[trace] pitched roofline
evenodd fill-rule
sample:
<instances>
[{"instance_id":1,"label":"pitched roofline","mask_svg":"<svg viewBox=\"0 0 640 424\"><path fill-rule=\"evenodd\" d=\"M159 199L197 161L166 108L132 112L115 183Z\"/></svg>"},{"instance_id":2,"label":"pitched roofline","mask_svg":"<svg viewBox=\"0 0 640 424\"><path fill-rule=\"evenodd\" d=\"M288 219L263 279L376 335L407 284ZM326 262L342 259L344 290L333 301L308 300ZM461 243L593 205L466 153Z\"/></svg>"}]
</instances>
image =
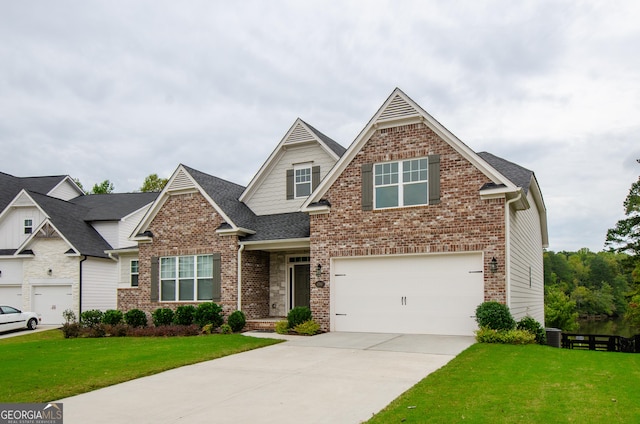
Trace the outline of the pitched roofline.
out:
<instances>
[{"instance_id":1,"label":"pitched roofline","mask_svg":"<svg viewBox=\"0 0 640 424\"><path fill-rule=\"evenodd\" d=\"M84 191L80 188L77 184L71 177L67 175L47 193L44 193L48 195L60 186L66 181L69 181L73 187L78 193L79 197L81 195L85 195Z\"/></svg>"},{"instance_id":2,"label":"pitched roofline","mask_svg":"<svg viewBox=\"0 0 640 424\"><path fill-rule=\"evenodd\" d=\"M50 218L49 216L42 208L33 198L29 193L29 190L22 188L14 197L0 213L0 223L13 205L22 194L26 195L30 199L33 204L46 218Z\"/></svg>"},{"instance_id":3,"label":"pitched roofline","mask_svg":"<svg viewBox=\"0 0 640 424\"><path fill-rule=\"evenodd\" d=\"M309 212L313 210L311 204L319 201L329 188L336 180L364 146L371 136L377 129L422 122L432 130L460 154L470 162L492 181L498 184L503 184L512 192L518 190L514 184L490 165L471 149L410 98L399 88L395 88L386 100L369 121L341 158L322 181L318 187L301 206L302 211ZM405 114L399 117L386 117L381 120L381 116L397 95L412 107L417 112L413 114Z\"/></svg>"},{"instance_id":4,"label":"pitched roofline","mask_svg":"<svg viewBox=\"0 0 640 424\"><path fill-rule=\"evenodd\" d=\"M302 125L319 145L336 161L340 158L340 155L325 142L324 137L331 139L301 119L297 118L264 163L251 180L239 198L240 201L243 202L254 193L262 179L266 176L276 163L285 150L284 145L295 129L298 125Z\"/></svg>"},{"instance_id":5,"label":"pitched roofline","mask_svg":"<svg viewBox=\"0 0 640 424\"><path fill-rule=\"evenodd\" d=\"M24 242L20 245L16 251L15 255L18 255L24 249L33 241L40 230L47 224L49 224L68 246L76 252L76 256L81 255L80 249L77 249L65 236L54 224L49 216L45 214L45 218ZM34 203L38 203L34 201Z\"/></svg>"},{"instance_id":6,"label":"pitched roofline","mask_svg":"<svg viewBox=\"0 0 640 424\"><path fill-rule=\"evenodd\" d=\"M197 191L207 200L221 217L226 222L235 230L238 230L238 227L230 218L208 194L190 173L185 165L180 164L169 179L167 183L145 215L133 232L128 238L134 241L148 241L149 237L141 237L137 236L147 230L148 226L155 217L166 201L172 194L179 194ZM181 170L185 173L193 185L193 188L179 189L171 189L172 182L176 179Z\"/></svg>"}]
</instances>

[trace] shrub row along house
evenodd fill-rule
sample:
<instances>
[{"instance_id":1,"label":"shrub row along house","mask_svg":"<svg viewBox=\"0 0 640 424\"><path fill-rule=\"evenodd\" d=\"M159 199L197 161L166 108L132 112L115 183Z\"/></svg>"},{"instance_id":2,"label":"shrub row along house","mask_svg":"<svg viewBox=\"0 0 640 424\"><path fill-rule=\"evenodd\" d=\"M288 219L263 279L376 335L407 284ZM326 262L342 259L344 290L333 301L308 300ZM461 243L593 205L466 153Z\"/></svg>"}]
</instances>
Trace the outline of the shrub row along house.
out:
<instances>
[{"instance_id":1,"label":"shrub row along house","mask_svg":"<svg viewBox=\"0 0 640 424\"><path fill-rule=\"evenodd\" d=\"M211 301L221 304L226 314L239 309L247 315L249 328L270 328L294 306L308 306L323 330L471 335L475 329L474 310L484 300L495 300L508 305L516 318L528 315L544 323L542 253L547 244L546 210L534 172L491 154L474 152L400 90L396 88L347 149L298 118L246 187L180 164L158 196L143 193L83 196L68 177L45 177L37 187L34 179L3 176L0 259L2 300L13 293L22 295L21 305L47 315L52 307L60 313L67 305L56 305L52 287L65 287L74 310L95 308L141 309L150 313L157 308ZM65 269L64 281L56 276ZM43 303L38 295L52 298Z\"/></svg>"}]
</instances>

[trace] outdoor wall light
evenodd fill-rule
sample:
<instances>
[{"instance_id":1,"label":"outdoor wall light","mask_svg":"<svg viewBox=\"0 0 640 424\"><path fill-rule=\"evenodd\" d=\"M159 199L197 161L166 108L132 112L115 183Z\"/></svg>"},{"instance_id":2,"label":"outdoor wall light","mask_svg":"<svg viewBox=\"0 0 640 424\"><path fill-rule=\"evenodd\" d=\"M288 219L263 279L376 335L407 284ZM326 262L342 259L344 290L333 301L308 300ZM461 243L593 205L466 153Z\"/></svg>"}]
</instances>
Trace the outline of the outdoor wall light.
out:
<instances>
[{"instance_id":1,"label":"outdoor wall light","mask_svg":"<svg viewBox=\"0 0 640 424\"><path fill-rule=\"evenodd\" d=\"M498 265L497 261L495 257L494 256L490 262L489 267L491 273L496 273L498 269Z\"/></svg>"},{"instance_id":2,"label":"outdoor wall light","mask_svg":"<svg viewBox=\"0 0 640 424\"><path fill-rule=\"evenodd\" d=\"M320 264L318 264L316 270L316 275L319 279L321 277L322 273L322 265Z\"/></svg>"},{"instance_id":3,"label":"outdoor wall light","mask_svg":"<svg viewBox=\"0 0 640 424\"><path fill-rule=\"evenodd\" d=\"M325 282L323 281L316 281L315 285L317 288L321 288L325 287Z\"/></svg>"},{"instance_id":4,"label":"outdoor wall light","mask_svg":"<svg viewBox=\"0 0 640 424\"><path fill-rule=\"evenodd\" d=\"M47 271L47 273L50 277L52 274L52 270L50 267Z\"/></svg>"}]
</instances>

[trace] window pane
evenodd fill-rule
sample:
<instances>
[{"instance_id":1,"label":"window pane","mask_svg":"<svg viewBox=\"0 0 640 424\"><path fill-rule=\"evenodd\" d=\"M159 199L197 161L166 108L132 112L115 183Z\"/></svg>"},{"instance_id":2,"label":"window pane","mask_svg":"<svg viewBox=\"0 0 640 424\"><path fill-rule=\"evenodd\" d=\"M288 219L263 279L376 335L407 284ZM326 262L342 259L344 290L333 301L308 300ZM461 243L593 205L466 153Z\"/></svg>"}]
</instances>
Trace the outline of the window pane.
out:
<instances>
[{"instance_id":1,"label":"window pane","mask_svg":"<svg viewBox=\"0 0 640 424\"><path fill-rule=\"evenodd\" d=\"M137 260L132 260L131 263L131 272L132 274L140 272L138 270L139 265L139 261Z\"/></svg>"},{"instance_id":2,"label":"window pane","mask_svg":"<svg viewBox=\"0 0 640 424\"><path fill-rule=\"evenodd\" d=\"M427 183L416 183L404 185L404 197L403 201L405 206L427 204Z\"/></svg>"},{"instance_id":3,"label":"window pane","mask_svg":"<svg viewBox=\"0 0 640 424\"><path fill-rule=\"evenodd\" d=\"M394 184L398 184L398 163L386 163L384 164L376 164L374 168L375 168L375 186Z\"/></svg>"},{"instance_id":4,"label":"window pane","mask_svg":"<svg viewBox=\"0 0 640 424\"><path fill-rule=\"evenodd\" d=\"M376 188L376 195L375 208L383 208L394 207L398 206L398 186L389 186L387 187L380 187Z\"/></svg>"},{"instance_id":5,"label":"window pane","mask_svg":"<svg viewBox=\"0 0 640 424\"><path fill-rule=\"evenodd\" d=\"M197 278L208 277L212 277L213 273L213 257L214 256L210 255L197 256Z\"/></svg>"},{"instance_id":6,"label":"window pane","mask_svg":"<svg viewBox=\"0 0 640 424\"><path fill-rule=\"evenodd\" d=\"M134 287L138 287L138 277L140 277L136 274L132 274L131 277L131 286Z\"/></svg>"},{"instance_id":7,"label":"window pane","mask_svg":"<svg viewBox=\"0 0 640 424\"><path fill-rule=\"evenodd\" d=\"M185 280L179 280L179 300L183 301L188 300L194 300L194 280L190 279Z\"/></svg>"},{"instance_id":8,"label":"window pane","mask_svg":"<svg viewBox=\"0 0 640 424\"><path fill-rule=\"evenodd\" d=\"M311 191L311 184L309 183L303 183L299 184L296 184L296 197L301 197L310 195Z\"/></svg>"},{"instance_id":9,"label":"window pane","mask_svg":"<svg viewBox=\"0 0 640 424\"><path fill-rule=\"evenodd\" d=\"M175 262L176 258L174 257L169 257L167 258L161 258L161 278L175 278Z\"/></svg>"},{"instance_id":10,"label":"window pane","mask_svg":"<svg viewBox=\"0 0 640 424\"><path fill-rule=\"evenodd\" d=\"M194 277L194 256L180 256L179 259L179 278L187 278Z\"/></svg>"},{"instance_id":11,"label":"window pane","mask_svg":"<svg viewBox=\"0 0 640 424\"><path fill-rule=\"evenodd\" d=\"M161 283L161 300L164 301L174 301L175 299L175 280L162 280Z\"/></svg>"},{"instance_id":12,"label":"window pane","mask_svg":"<svg viewBox=\"0 0 640 424\"><path fill-rule=\"evenodd\" d=\"M210 278L206 279L198 279L198 286L197 290L198 294L198 300L213 300L213 279Z\"/></svg>"}]
</instances>

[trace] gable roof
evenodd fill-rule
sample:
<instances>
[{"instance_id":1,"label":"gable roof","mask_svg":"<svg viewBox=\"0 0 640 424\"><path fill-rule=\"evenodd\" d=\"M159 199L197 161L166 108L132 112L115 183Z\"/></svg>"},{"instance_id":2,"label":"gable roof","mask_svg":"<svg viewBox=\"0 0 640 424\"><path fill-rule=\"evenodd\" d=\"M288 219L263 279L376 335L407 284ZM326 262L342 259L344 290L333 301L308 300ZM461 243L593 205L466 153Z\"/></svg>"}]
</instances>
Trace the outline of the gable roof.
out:
<instances>
[{"instance_id":1,"label":"gable roof","mask_svg":"<svg viewBox=\"0 0 640 424\"><path fill-rule=\"evenodd\" d=\"M481 152L477 154L511 181L518 187L522 188L525 194L527 194L534 174L533 172L521 166L487 152Z\"/></svg>"},{"instance_id":2,"label":"gable roof","mask_svg":"<svg viewBox=\"0 0 640 424\"><path fill-rule=\"evenodd\" d=\"M0 211L2 211L15 197L22 189L25 189L35 193L47 194L65 180L68 176L63 175L53 176L29 177L17 177L4 173L0 172Z\"/></svg>"},{"instance_id":3,"label":"gable roof","mask_svg":"<svg viewBox=\"0 0 640 424\"><path fill-rule=\"evenodd\" d=\"M302 205L301 210L308 212L312 212L314 208L309 206L317 203L364 146L374 132L379 129L387 128L417 123L424 123L441 138L491 180L494 184L504 187L507 192L517 192L517 186L477 154L397 87L373 116L344 154L329 173L322 181L318 187Z\"/></svg>"},{"instance_id":4,"label":"gable roof","mask_svg":"<svg viewBox=\"0 0 640 424\"><path fill-rule=\"evenodd\" d=\"M112 248L93 227L89 223L85 222L84 217L90 211L86 207L34 192L27 193L48 217L40 227L41 228L48 220L60 234L71 246L77 254L105 258L109 257L104 251ZM30 241L35 237L38 231L36 230L28 240L23 245L23 247L28 245Z\"/></svg>"},{"instance_id":5,"label":"gable roof","mask_svg":"<svg viewBox=\"0 0 640 424\"><path fill-rule=\"evenodd\" d=\"M70 200L71 203L87 208L88 210L84 218L85 221L100 221L119 220L151 203L156 199L159 193L155 192L140 192L136 193L125 193L95 194L80 196Z\"/></svg>"},{"instance_id":6,"label":"gable roof","mask_svg":"<svg viewBox=\"0 0 640 424\"><path fill-rule=\"evenodd\" d=\"M288 147L298 146L312 143L316 143L332 157L337 161L347 150L338 143L308 124L298 117L294 123L249 183L244 191L239 198L240 201L245 201L257 188L269 172L275 165Z\"/></svg>"}]
</instances>

